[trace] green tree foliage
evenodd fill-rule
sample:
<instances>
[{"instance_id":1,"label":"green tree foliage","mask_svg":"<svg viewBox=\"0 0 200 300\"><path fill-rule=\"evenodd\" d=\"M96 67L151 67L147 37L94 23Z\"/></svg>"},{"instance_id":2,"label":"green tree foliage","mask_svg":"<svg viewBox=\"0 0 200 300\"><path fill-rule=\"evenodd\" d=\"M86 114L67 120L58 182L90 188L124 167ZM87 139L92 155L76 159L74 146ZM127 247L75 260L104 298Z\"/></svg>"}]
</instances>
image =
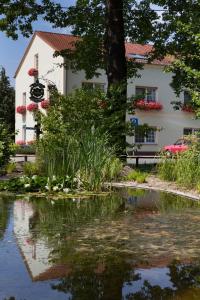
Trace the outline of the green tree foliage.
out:
<instances>
[{"instance_id":1,"label":"green tree foliage","mask_svg":"<svg viewBox=\"0 0 200 300\"><path fill-rule=\"evenodd\" d=\"M3 122L8 126L9 130L9 131L14 132L15 126L15 121L14 123L15 117L15 102L14 89L10 84L9 79L6 75L6 72L4 68L2 67L0 70L0 120L1 124Z\"/></svg>"},{"instance_id":2,"label":"green tree foliage","mask_svg":"<svg viewBox=\"0 0 200 300\"><path fill-rule=\"evenodd\" d=\"M11 155L13 154L14 150L12 146L12 136L9 132L7 128L7 126L2 123L1 125L0 123L0 172L4 168L9 161Z\"/></svg>"},{"instance_id":3,"label":"green tree foliage","mask_svg":"<svg viewBox=\"0 0 200 300\"><path fill-rule=\"evenodd\" d=\"M98 73L99 68L103 68L106 72L108 80L108 96L116 101L113 102L113 109L116 113L116 118L113 135L117 132L119 137L118 145L123 151L125 147L125 122L126 108L125 108L127 89L127 77L136 75L137 69L141 66L133 60L127 63L125 55L125 48L124 46L125 38L143 43L151 39L152 31L154 27L154 22L157 18L156 13L151 9L149 1L142 1L138 4L137 0L90 0L92 1L79 0L73 5L69 7L62 7L61 3L48 0L39 1L0 1L0 13L3 15L0 23L0 29L6 32L8 36L16 39L18 36L18 28L25 37L32 33L32 22L36 20L40 15L45 20L53 24L55 27L66 28L70 26L74 35L78 35L82 39L77 39L75 51L62 51L62 55L66 58L67 64L69 60L74 69L82 69L86 71L86 77L90 78Z\"/></svg>"},{"instance_id":4,"label":"green tree foliage","mask_svg":"<svg viewBox=\"0 0 200 300\"><path fill-rule=\"evenodd\" d=\"M152 3L162 6L166 10L162 15L163 23L158 24L155 36L155 45L156 51L155 55L173 55L175 59L173 63L168 70L174 72L172 86L177 94L178 96L182 90L186 90L190 93L194 101L200 107L200 21L199 23L200 15L200 2L197 0L187 0L181 1L177 0L173 1L160 0L156 0ZM197 116L200 116L199 112Z\"/></svg>"}]
</instances>

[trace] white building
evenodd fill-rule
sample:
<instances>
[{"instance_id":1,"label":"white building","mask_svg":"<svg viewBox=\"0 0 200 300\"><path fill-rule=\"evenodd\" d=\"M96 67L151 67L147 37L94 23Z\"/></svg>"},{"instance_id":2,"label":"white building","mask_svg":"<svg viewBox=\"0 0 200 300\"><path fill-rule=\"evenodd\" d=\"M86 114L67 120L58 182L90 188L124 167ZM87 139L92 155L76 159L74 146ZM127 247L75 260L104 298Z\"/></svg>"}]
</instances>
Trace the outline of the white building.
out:
<instances>
[{"instance_id":1,"label":"white building","mask_svg":"<svg viewBox=\"0 0 200 300\"><path fill-rule=\"evenodd\" d=\"M137 136L129 139L129 142L135 142L142 145L140 151L150 152L159 151L163 145L170 144L174 142L183 135L194 131L200 127L200 120L194 120L194 113L178 110L175 112L170 102L176 100L184 102L188 100L188 96L185 92L177 99L170 85L172 78L172 74L163 72L165 67L170 64L170 58L166 58L161 61L155 61L151 64L145 64L144 69L140 71L141 77L130 79L128 83L128 97L137 94L146 94L145 99L155 102L159 102L163 108L159 110L144 110L136 109L136 114L133 116L127 114L127 119L136 118L139 124L147 123L151 126L160 130L152 131L147 137ZM90 80L86 80L84 71L80 71L75 73L70 69L65 69L62 65L64 59L60 56L54 58L54 52L68 48L72 48L76 37L69 35L37 31L33 36L15 73L16 83L16 108L23 105L26 106L31 103L29 98L30 86L34 81L34 77L28 76L28 71L32 68L38 69L38 76L41 83L45 85L45 98L48 99L48 86L54 84L61 93L67 94L75 89L87 84L106 89L107 81L104 70L99 77L95 77ZM28 142L34 139L35 134L33 129L35 124L32 112L27 111L23 114L16 113L16 129L18 133L16 137L17 141L21 140ZM141 59L145 58L145 56L151 49L151 45L140 45L127 43L126 48L127 56Z\"/></svg>"}]
</instances>

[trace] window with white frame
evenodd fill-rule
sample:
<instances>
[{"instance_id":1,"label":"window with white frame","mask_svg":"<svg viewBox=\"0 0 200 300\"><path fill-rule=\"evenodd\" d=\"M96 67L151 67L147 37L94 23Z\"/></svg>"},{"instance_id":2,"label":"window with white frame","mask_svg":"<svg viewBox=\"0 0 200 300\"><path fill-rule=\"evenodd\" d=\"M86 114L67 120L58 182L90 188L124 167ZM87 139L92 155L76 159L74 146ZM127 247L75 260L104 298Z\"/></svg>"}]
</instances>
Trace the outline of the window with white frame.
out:
<instances>
[{"instance_id":1,"label":"window with white frame","mask_svg":"<svg viewBox=\"0 0 200 300\"><path fill-rule=\"evenodd\" d=\"M200 134L200 128L184 128L183 131L183 135L198 134L196 133Z\"/></svg>"},{"instance_id":2,"label":"window with white frame","mask_svg":"<svg viewBox=\"0 0 200 300\"><path fill-rule=\"evenodd\" d=\"M138 144L155 144L156 142L156 132L155 128L149 129L147 133L144 133L139 130L138 131L136 127L135 136L135 143Z\"/></svg>"},{"instance_id":3,"label":"window with white frame","mask_svg":"<svg viewBox=\"0 0 200 300\"><path fill-rule=\"evenodd\" d=\"M82 82L82 88L84 88L90 90L97 89L103 91L105 91L105 85L104 83L90 82Z\"/></svg>"},{"instance_id":4,"label":"window with white frame","mask_svg":"<svg viewBox=\"0 0 200 300\"><path fill-rule=\"evenodd\" d=\"M155 101L156 103L157 99L157 88L155 87L143 87L137 86L135 92L136 96L141 96L144 100L149 101Z\"/></svg>"},{"instance_id":5,"label":"window with white frame","mask_svg":"<svg viewBox=\"0 0 200 300\"><path fill-rule=\"evenodd\" d=\"M184 105L185 105L191 102L191 96L189 92L188 91L184 91Z\"/></svg>"}]
</instances>

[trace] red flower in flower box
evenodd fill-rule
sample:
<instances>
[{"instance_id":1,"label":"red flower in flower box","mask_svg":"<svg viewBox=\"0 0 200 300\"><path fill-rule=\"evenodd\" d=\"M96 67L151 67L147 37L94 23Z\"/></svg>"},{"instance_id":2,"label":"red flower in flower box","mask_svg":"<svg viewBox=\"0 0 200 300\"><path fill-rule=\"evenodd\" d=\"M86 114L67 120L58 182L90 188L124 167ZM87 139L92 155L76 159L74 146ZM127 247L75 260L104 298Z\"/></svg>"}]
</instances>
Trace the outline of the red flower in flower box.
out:
<instances>
[{"instance_id":1,"label":"red flower in flower box","mask_svg":"<svg viewBox=\"0 0 200 300\"><path fill-rule=\"evenodd\" d=\"M186 112L190 112L194 113L194 110L192 106L188 104L185 104L184 106L183 104L182 111Z\"/></svg>"},{"instance_id":2,"label":"red flower in flower box","mask_svg":"<svg viewBox=\"0 0 200 300\"><path fill-rule=\"evenodd\" d=\"M16 110L17 112L17 113L21 114L25 114L26 112L26 106L24 105L20 105L22 106L17 106Z\"/></svg>"},{"instance_id":3,"label":"red flower in flower box","mask_svg":"<svg viewBox=\"0 0 200 300\"><path fill-rule=\"evenodd\" d=\"M38 74L38 70L34 68L30 68L32 69L29 69L28 74L30 76L37 76Z\"/></svg>"},{"instance_id":4,"label":"red flower in flower box","mask_svg":"<svg viewBox=\"0 0 200 300\"><path fill-rule=\"evenodd\" d=\"M48 109L50 105L50 103L48 99L41 101L41 108L46 109Z\"/></svg>"},{"instance_id":5,"label":"red flower in flower box","mask_svg":"<svg viewBox=\"0 0 200 300\"><path fill-rule=\"evenodd\" d=\"M26 142L28 143L26 144L30 145L34 145L36 142L36 140L30 140Z\"/></svg>"},{"instance_id":6,"label":"red flower in flower box","mask_svg":"<svg viewBox=\"0 0 200 300\"><path fill-rule=\"evenodd\" d=\"M161 103L157 102L144 100L142 99L143 100L139 100L135 102L135 108L143 110L161 110L163 107Z\"/></svg>"},{"instance_id":7,"label":"red flower in flower box","mask_svg":"<svg viewBox=\"0 0 200 300\"><path fill-rule=\"evenodd\" d=\"M31 112L37 111L38 109L38 104L36 103L31 103L27 106L27 110Z\"/></svg>"},{"instance_id":8,"label":"red flower in flower box","mask_svg":"<svg viewBox=\"0 0 200 300\"><path fill-rule=\"evenodd\" d=\"M27 143L23 140L19 140L15 142L17 143L15 144L22 146L26 144Z\"/></svg>"}]
</instances>

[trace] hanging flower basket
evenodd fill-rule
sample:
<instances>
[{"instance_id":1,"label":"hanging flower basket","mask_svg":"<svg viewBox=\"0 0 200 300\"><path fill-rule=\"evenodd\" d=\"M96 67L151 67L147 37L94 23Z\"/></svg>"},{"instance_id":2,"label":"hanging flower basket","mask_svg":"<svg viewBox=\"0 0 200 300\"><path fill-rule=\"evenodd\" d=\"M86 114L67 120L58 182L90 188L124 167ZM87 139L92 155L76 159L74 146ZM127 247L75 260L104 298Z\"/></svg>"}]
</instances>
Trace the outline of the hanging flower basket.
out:
<instances>
[{"instance_id":1,"label":"hanging flower basket","mask_svg":"<svg viewBox=\"0 0 200 300\"><path fill-rule=\"evenodd\" d=\"M135 108L142 110L147 110L145 111L154 110L161 110L163 107L161 103L152 101L148 101L141 99L143 100L138 100L135 104Z\"/></svg>"},{"instance_id":2,"label":"hanging flower basket","mask_svg":"<svg viewBox=\"0 0 200 300\"><path fill-rule=\"evenodd\" d=\"M27 106L27 110L31 112L34 112L38 110L38 104L36 103L31 103Z\"/></svg>"},{"instance_id":3,"label":"hanging flower basket","mask_svg":"<svg viewBox=\"0 0 200 300\"><path fill-rule=\"evenodd\" d=\"M38 70L34 68L30 68L32 69L29 69L28 74L30 76L37 76L38 74Z\"/></svg>"},{"instance_id":4,"label":"hanging flower basket","mask_svg":"<svg viewBox=\"0 0 200 300\"><path fill-rule=\"evenodd\" d=\"M194 109L191 105L187 104L185 104L184 106L183 104L182 111L187 112L194 113Z\"/></svg>"},{"instance_id":5,"label":"hanging flower basket","mask_svg":"<svg viewBox=\"0 0 200 300\"><path fill-rule=\"evenodd\" d=\"M17 112L17 113L21 114L25 114L26 112L26 106L24 105L20 105L22 106L17 106L16 110Z\"/></svg>"},{"instance_id":6,"label":"hanging flower basket","mask_svg":"<svg viewBox=\"0 0 200 300\"><path fill-rule=\"evenodd\" d=\"M50 101L47 99L42 101L41 102L41 108L46 109L48 109L50 105Z\"/></svg>"}]
</instances>

